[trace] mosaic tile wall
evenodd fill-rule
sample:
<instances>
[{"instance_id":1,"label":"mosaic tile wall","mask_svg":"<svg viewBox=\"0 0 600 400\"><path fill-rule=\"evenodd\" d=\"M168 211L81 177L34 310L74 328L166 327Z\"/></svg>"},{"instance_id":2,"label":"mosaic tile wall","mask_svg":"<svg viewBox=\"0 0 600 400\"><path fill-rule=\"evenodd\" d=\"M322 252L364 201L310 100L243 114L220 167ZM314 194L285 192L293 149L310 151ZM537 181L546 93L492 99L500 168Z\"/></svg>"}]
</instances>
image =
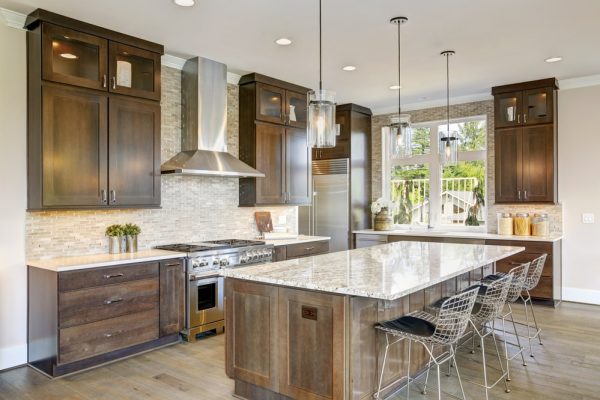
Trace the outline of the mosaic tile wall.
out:
<instances>
[{"instance_id":1,"label":"mosaic tile wall","mask_svg":"<svg viewBox=\"0 0 600 400\"><path fill-rule=\"evenodd\" d=\"M102 253L108 251L108 242L104 235L105 227L111 224L131 222L140 225L142 232L139 238L139 248L147 248L160 244L195 241L230 237L241 238L253 238L258 234L254 221L254 211L269 210L273 215L274 224L278 223L280 216L285 218L288 231L297 233L297 207L238 208L238 179L212 177L162 176L162 209L66 211L30 212L26 218L26 254L28 259L32 259L72 255ZM161 158L163 162L180 151L181 120L180 115L180 71L167 67L162 67L162 141ZM228 89L228 152L238 156L238 86L229 84Z\"/></svg>"},{"instance_id":2,"label":"mosaic tile wall","mask_svg":"<svg viewBox=\"0 0 600 400\"><path fill-rule=\"evenodd\" d=\"M494 113L493 100L462 104L452 105L450 111L450 119L485 115L487 119L487 199L488 221L487 226L488 232L497 233L497 212L528 212L533 213L540 212L549 213L550 231L562 233L562 205L495 205L494 172ZM389 122L390 114L374 116L372 120L372 196L373 200L381 197L382 189L382 155L381 130L383 126ZM446 116L446 107L437 107L426 109L405 112L411 115L411 121L415 123L444 120Z\"/></svg>"}]
</instances>

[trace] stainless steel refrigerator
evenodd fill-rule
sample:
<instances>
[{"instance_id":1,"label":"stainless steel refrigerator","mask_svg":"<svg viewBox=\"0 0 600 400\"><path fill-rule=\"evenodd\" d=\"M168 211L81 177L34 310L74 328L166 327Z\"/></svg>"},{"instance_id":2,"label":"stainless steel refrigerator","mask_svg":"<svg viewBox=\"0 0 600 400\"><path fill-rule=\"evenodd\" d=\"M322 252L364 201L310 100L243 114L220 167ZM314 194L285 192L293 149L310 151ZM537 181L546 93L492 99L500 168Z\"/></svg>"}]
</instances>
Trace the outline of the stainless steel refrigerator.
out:
<instances>
[{"instance_id":1,"label":"stainless steel refrigerator","mask_svg":"<svg viewBox=\"0 0 600 400\"><path fill-rule=\"evenodd\" d=\"M331 237L330 246L331 252L349 249L352 242L350 203L350 170L349 159L316 160L312 162L313 201L311 206L299 206L299 233L307 235L326 236Z\"/></svg>"}]
</instances>

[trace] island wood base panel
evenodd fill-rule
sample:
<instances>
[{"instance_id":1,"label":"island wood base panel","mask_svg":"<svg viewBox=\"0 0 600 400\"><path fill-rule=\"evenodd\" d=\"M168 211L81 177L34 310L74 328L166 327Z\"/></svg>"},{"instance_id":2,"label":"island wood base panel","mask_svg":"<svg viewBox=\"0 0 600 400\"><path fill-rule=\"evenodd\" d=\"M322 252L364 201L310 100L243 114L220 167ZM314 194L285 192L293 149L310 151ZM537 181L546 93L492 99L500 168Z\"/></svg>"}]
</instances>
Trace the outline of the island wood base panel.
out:
<instances>
[{"instance_id":1,"label":"island wood base panel","mask_svg":"<svg viewBox=\"0 0 600 400\"><path fill-rule=\"evenodd\" d=\"M226 313L226 371L228 376L235 380L235 395L249 400L280 399L356 400L371 399L377 387L385 340L373 327L376 322L396 318L416 310L420 310L442 297L451 295L477 281L485 274L492 273L494 268L489 265L393 301L385 301L377 299L324 293L228 278L225 282ZM384 379L384 386L397 380L407 373L407 346L402 342L390 348ZM427 352L420 346L413 346L410 369L413 376L427 366ZM404 382L400 381L390 387L385 395L397 390Z\"/></svg>"}]
</instances>

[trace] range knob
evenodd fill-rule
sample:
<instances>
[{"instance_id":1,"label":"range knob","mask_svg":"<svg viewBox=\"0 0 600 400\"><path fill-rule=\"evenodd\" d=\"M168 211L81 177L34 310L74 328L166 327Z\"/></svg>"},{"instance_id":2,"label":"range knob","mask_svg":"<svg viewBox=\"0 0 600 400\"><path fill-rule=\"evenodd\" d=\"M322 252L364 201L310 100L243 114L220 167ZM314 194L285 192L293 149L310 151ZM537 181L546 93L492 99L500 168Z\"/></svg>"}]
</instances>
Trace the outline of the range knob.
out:
<instances>
[{"instance_id":1,"label":"range knob","mask_svg":"<svg viewBox=\"0 0 600 400\"><path fill-rule=\"evenodd\" d=\"M247 262L247 258L246 254L244 254L240 256L240 264L245 264Z\"/></svg>"},{"instance_id":2,"label":"range knob","mask_svg":"<svg viewBox=\"0 0 600 400\"><path fill-rule=\"evenodd\" d=\"M204 267L209 265L209 262L206 260L202 260L199 262L199 266L202 267Z\"/></svg>"},{"instance_id":3,"label":"range knob","mask_svg":"<svg viewBox=\"0 0 600 400\"><path fill-rule=\"evenodd\" d=\"M192 267L195 268L200 267L201 265L201 264L200 260L196 259L195 259L193 260L192 261Z\"/></svg>"},{"instance_id":4,"label":"range knob","mask_svg":"<svg viewBox=\"0 0 600 400\"><path fill-rule=\"evenodd\" d=\"M227 259L223 259L221 260L220 261L220 266L228 266L229 264L229 260Z\"/></svg>"},{"instance_id":5,"label":"range knob","mask_svg":"<svg viewBox=\"0 0 600 400\"><path fill-rule=\"evenodd\" d=\"M212 263L214 266L218 266L220 265L220 261L218 259L214 259Z\"/></svg>"}]
</instances>

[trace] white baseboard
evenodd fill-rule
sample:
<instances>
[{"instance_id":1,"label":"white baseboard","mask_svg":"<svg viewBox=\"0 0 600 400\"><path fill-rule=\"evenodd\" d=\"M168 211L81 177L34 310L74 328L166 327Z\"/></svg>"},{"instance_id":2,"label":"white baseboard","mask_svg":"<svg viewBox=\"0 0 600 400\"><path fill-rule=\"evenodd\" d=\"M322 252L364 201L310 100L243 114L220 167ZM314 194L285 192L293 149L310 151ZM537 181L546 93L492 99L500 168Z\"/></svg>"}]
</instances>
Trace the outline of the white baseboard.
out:
<instances>
[{"instance_id":1,"label":"white baseboard","mask_svg":"<svg viewBox=\"0 0 600 400\"><path fill-rule=\"evenodd\" d=\"M597 305L600 305L600 291L596 290L573 288L563 287L562 291L563 299L564 301L568 301L582 303Z\"/></svg>"},{"instance_id":2,"label":"white baseboard","mask_svg":"<svg viewBox=\"0 0 600 400\"><path fill-rule=\"evenodd\" d=\"M27 344L18 345L10 347L0 348L0 371L4 369L10 368L27 363Z\"/></svg>"}]
</instances>

